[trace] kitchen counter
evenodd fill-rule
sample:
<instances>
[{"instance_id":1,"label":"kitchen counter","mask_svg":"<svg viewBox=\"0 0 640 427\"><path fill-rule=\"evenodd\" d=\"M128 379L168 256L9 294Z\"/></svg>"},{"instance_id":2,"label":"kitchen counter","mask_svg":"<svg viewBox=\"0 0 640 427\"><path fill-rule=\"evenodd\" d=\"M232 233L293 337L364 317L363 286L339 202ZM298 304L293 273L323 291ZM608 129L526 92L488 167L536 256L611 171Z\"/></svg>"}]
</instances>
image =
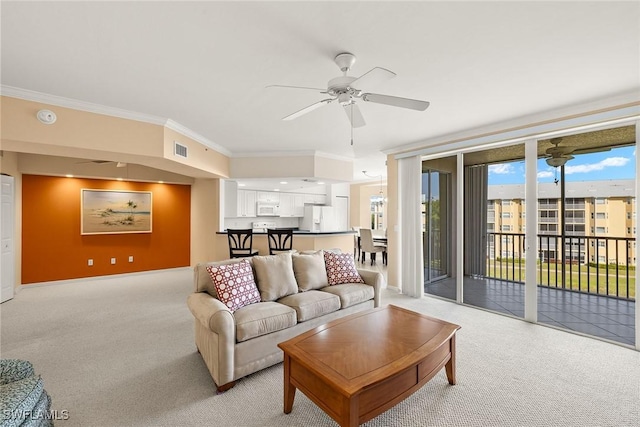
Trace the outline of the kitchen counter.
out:
<instances>
[{"instance_id":1,"label":"kitchen counter","mask_svg":"<svg viewBox=\"0 0 640 427\"><path fill-rule=\"evenodd\" d=\"M304 230L294 230L293 233L295 235L313 236L322 235L353 235L357 232L352 230L342 231L333 231L319 232L315 232ZM252 235L267 235L267 232L258 232L254 231ZM219 231L215 234L220 234L227 235L226 231Z\"/></svg>"},{"instance_id":2,"label":"kitchen counter","mask_svg":"<svg viewBox=\"0 0 640 427\"><path fill-rule=\"evenodd\" d=\"M354 247L354 236L356 232L351 230L326 232L313 232L302 230L294 230L293 244L293 248L300 252L304 251L326 249L340 249L342 252L351 253ZM253 248L259 250L259 255L269 255L269 250L267 232L253 232ZM226 231L220 231L216 233L217 235L217 245L221 246L221 253L228 255L228 242L226 236ZM222 250L223 244L225 250Z\"/></svg>"}]
</instances>

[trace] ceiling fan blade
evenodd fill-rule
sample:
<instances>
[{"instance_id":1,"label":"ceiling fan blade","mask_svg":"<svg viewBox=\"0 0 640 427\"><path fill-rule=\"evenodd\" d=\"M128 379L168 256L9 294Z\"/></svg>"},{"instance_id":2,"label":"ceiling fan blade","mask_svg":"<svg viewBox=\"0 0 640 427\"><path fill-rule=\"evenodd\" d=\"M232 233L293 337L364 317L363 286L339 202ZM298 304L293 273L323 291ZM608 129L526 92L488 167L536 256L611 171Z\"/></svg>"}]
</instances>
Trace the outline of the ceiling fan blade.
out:
<instances>
[{"instance_id":1,"label":"ceiling fan blade","mask_svg":"<svg viewBox=\"0 0 640 427\"><path fill-rule=\"evenodd\" d=\"M357 105L352 103L352 104L344 106L344 110L348 117L350 121L353 128L361 127L367 125L362 115L360 110Z\"/></svg>"},{"instance_id":2,"label":"ceiling fan blade","mask_svg":"<svg viewBox=\"0 0 640 427\"><path fill-rule=\"evenodd\" d=\"M350 85L352 88L360 90L380 84L396 76L396 74L389 70L379 67L375 67L352 82Z\"/></svg>"},{"instance_id":3,"label":"ceiling fan blade","mask_svg":"<svg viewBox=\"0 0 640 427\"><path fill-rule=\"evenodd\" d=\"M317 88L305 87L294 86L278 85L269 85L264 88L278 88L297 89L301 89L317 91L321 93L327 93L326 89Z\"/></svg>"},{"instance_id":4,"label":"ceiling fan blade","mask_svg":"<svg viewBox=\"0 0 640 427\"><path fill-rule=\"evenodd\" d=\"M320 107L333 101L334 100L333 98L329 98L318 102L308 106L298 111L283 118L282 120L292 120L303 115L308 113Z\"/></svg>"},{"instance_id":5,"label":"ceiling fan blade","mask_svg":"<svg viewBox=\"0 0 640 427\"><path fill-rule=\"evenodd\" d=\"M392 96L368 93L366 93L361 96L364 101L383 104L416 110L420 111L424 111L429 107L430 103L426 101L417 100L411 99Z\"/></svg>"},{"instance_id":6,"label":"ceiling fan blade","mask_svg":"<svg viewBox=\"0 0 640 427\"><path fill-rule=\"evenodd\" d=\"M573 150L572 154L584 154L595 153L611 151L611 147L594 147L590 148L578 149Z\"/></svg>"}]
</instances>

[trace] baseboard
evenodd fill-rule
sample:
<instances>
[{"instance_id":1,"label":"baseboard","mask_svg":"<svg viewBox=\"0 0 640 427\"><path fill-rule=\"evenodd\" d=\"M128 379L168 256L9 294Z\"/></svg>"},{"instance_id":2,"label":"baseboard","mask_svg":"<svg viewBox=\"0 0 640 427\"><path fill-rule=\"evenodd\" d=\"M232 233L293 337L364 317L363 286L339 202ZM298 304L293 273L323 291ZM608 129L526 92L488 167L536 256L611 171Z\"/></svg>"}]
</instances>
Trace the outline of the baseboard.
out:
<instances>
[{"instance_id":1,"label":"baseboard","mask_svg":"<svg viewBox=\"0 0 640 427\"><path fill-rule=\"evenodd\" d=\"M188 266L184 267L178 267L166 269L152 270L137 272L124 273L108 275L84 277L80 278L59 280L55 281L39 282L27 284L21 284L19 289L25 289L33 287L51 286L74 283L85 281L103 280L114 279L125 277L148 275L174 271L188 270L192 270L192 266Z\"/></svg>"}]
</instances>

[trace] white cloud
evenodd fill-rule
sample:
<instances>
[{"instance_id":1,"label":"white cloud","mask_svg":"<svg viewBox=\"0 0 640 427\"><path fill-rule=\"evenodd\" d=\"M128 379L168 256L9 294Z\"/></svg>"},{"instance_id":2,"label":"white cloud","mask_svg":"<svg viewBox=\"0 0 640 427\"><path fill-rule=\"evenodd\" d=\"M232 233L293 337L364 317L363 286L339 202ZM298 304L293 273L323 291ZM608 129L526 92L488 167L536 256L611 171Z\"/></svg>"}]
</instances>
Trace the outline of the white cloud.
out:
<instances>
[{"instance_id":1,"label":"white cloud","mask_svg":"<svg viewBox=\"0 0 640 427\"><path fill-rule=\"evenodd\" d=\"M554 177L554 173L551 171L541 171L537 173L537 178L549 178Z\"/></svg>"},{"instance_id":2,"label":"white cloud","mask_svg":"<svg viewBox=\"0 0 640 427\"><path fill-rule=\"evenodd\" d=\"M493 165L489 165L488 170L489 174L510 174L515 173L514 168L512 165L508 164L495 164Z\"/></svg>"},{"instance_id":3,"label":"white cloud","mask_svg":"<svg viewBox=\"0 0 640 427\"><path fill-rule=\"evenodd\" d=\"M565 174L583 173L587 173L595 171L599 171L604 169L608 167L621 167L627 164L630 159L622 157L610 157L612 158L607 158L597 163L577 165L569 165L565 166Z\"/></svg>"}]
</instances>

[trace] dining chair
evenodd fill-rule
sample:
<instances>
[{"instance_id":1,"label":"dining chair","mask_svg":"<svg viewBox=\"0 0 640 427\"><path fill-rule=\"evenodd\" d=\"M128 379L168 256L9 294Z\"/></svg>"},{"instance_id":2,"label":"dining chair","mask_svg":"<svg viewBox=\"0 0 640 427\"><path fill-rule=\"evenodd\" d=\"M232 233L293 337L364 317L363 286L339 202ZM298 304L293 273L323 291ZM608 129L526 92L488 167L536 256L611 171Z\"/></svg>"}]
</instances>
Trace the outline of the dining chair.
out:
<instances>
[{"instance_id":1,"label":"dining chair","mask_svg":"<svg viewBox=\"0 0 640 427\"><path fill-rule=\"evenodd\" d=\"M270 256L278 253L292 251L293 233L293 229L267 229L267 233L268 239Z\"/></svg>"},{"instance_id":2,"label":"dining chair","mask_svg":"<svg viewBox=\"0 0 640 427\"><path fill-rule=\"evenodd\" d=\"M253 250L252 245L253 229L227 229L227 233L229 245L230 258L235 258L250 257L258 255L259 250Z\"/></svg>"},{"instance_id":3,"label":"dining chair","mask_svg":"<svg viewBox=\"0 0 640 427\"><path fill-rule=\"evenodd\" d=\"M371 257L371 265L375 264L376 258L376 253L382 252L383 260L383 264L387 265L386 264L387 256L387 246L383 244L374 243L373 239L372 230L370 229L360 228L361 245L362 257L362 262L366 262L366 252L370 253Z\"/></svg>"},{"instance_id":4,"label":"dining chair","mask_svg":"<svg viewBox=\"0 0 640 427\"><path fill-rule=\"evenodd\" d=\"M360 260L361 254L361 249L360 236L359 231L361 227L354 227L356 226L352 227L352 230L356 232L354 235L354 259ZM356 257L357 254L357 259Z\"/></svg>"}]
</instances>

